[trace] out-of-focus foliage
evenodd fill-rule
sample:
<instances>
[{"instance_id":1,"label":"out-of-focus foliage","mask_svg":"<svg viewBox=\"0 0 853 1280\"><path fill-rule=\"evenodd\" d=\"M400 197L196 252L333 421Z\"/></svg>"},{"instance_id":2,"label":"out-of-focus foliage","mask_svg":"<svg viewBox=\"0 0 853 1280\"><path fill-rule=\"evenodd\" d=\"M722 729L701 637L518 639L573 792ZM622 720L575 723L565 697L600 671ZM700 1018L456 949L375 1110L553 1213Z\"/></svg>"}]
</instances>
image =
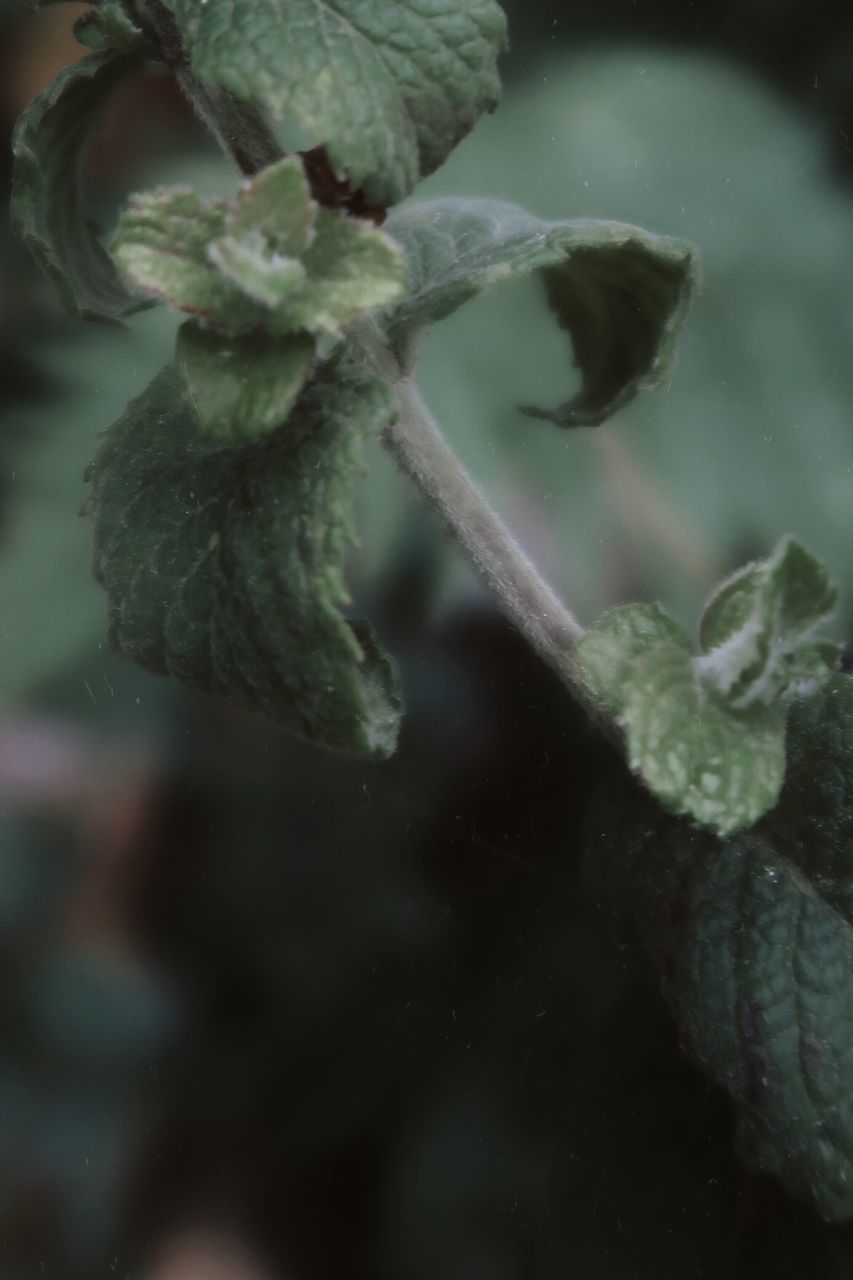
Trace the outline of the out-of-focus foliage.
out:
<instances>
[{"instance_id":1,"label":"out-of-focus foliage","mask_svg":"<svg viewBox=\"0 0 853 1280\"><path fill-rule=\"evenodd\" d=\"M221 1232L242 1240L265 1278L505 1279L678 1280L694 1275L752 1280L843 1280L853 1264L853 1228L831 1228L735 1160L730 1106L684 1058L664 1008L591 919L576 867L599 746L517 637L472 599L474 590L378 450L370 453L349 577L401 661L411 709L399 759L382 768L330 759L253 718L143 674L104 650L105 604L89 576L89 526L76 516L95 439L164 362L175 336L165 312L135 319L129 333L67 329L16 251L1 245L13 282L0 299L3 387L0 577L0 954L9 980L0 999L0 1265L18 1280L128 1274L187 1280L188 1254L172 1243L187 1227L210 1238L222 1266ZM745 58L767 64L788 41L809 93L822 7L729 0L704 17L695 5L583 3L570 27L563 6L520 6L506 104L466 142L430 190L519 201L546 218L612 216L699 244L706 278L669 389L633 405L595 436L526 421L513 406L563 399L568 355L532 284L515 284L461 311L426 341L425 394L528 547L586 619L628 598L657 596L688 618L720 574L791 530L830 563L850 631L851 456L853 211L849 189L833 185L826 133L744 70ZM187 151L141 164L125 156L127 131L99 154L113 194L164 181L228 190L227 167ZM737 42L740 67L650 45L666 24L699 43ZM615 43L623 20L637 46L584 49L582 16ZM814 66L845 83L841 28ZM174 116L155 142L188 137L186 116ZM50 31L78 7L54 5L40 19Z\"/></svg>"}]
</instances>

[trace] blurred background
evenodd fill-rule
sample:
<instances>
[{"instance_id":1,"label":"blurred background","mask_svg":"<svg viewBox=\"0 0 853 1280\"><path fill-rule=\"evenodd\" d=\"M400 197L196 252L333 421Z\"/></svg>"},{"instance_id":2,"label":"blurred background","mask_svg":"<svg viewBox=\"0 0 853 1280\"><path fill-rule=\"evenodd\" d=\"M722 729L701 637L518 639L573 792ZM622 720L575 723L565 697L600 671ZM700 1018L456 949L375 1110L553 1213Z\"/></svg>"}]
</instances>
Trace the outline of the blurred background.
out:
<instances>
[{"instance_id":1,"label":"blurred background","mask_svg":"<svg viewBox=\"0 0 853 1280\"><path fill-rule=\"evenodd\" d=\"M853 1275L853 1229L828 1227L736 1164L728 1104L684 1061L665 1013L585 903L578 873L585 807L602 751L560 688L498 616L376 447L357 495L361 548L353 553L349 580L401 664L410 705L400 753L388 766L364 766L322 753L239 711L151 677L107 652L104 601L89 577L82 474L97 439L170 354L175 321L153 310L121 330L70 321L2 224L0 262L0 1278L70 1280L561 1280L838 1278ZM505 60L506 100L422 190L502 197L547 217L608 216L690 239L701 249L705 275L668 388L640 399L597 432L565 432L521 418L515 405L565 400L573 378L570 353L532 285L511 285L459 311L425 342L422 385L449 436L543 570L586 622L613 603L659 597L689 625L711 583L791 530L828 561L842 589L841 639L853 632L853 22L825 0L543 0L507 3L514 46ZM116 99L87 159L94 208L107 226L129 190L175 180L226 193L235 181L166 81L148 80ZM81 51L70 31L84 5L55 4L35 14L0 0L0 124L7 138L18 111ZM0 155L5 205L10 157Z\"/></svg>"}]
</instances>

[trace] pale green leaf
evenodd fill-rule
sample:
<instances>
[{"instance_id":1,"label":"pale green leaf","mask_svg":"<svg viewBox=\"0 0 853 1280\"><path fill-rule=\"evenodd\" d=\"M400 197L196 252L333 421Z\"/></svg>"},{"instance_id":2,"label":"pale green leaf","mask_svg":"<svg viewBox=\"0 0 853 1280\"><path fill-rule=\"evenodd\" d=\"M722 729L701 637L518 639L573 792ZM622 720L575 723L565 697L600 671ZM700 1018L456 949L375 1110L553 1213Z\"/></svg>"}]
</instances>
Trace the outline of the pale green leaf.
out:
<instances>
[{"instance_id":1,"label":"pale green leaf","mask_svg":"<svg viewBox=\"0 0 853 1280\"><path fill-rule=\"evenodd\" d=\"M783 642L789 644L811 633L834 615L838 599L838 589L830 580L826 567L793 538L787 536L780 544L769 561L768 581L776 628Z\"/></svg>"},{"instance_id":2,"label":"pale green leaf","mask_svg":"<svg viewBox=\"0 0 853 1280\"><path fill-rule=\"evenodd\" d=\"M187 187L163 187L150 192L133 195L122 217L111 247L112 254L126 276L136 287L167 302L176 309L198 317L226 332L237 334L250 329L256 321L256 309L246 296L223 276L209 257L208 246L225 233L228 202L221 198L203 199Z\"/></svg>"},{"instance_id":3,"label":"pale green leaf","mask_svg":"<svg viewBox=\"0 0 853 1280\"><path fill-rule=\"evenodd\" d=\"M302 257L313 237L318 206L311 196L310 187L302 163L298 157L288 157L267 167L253 178L244 182L229 211L226 225L228 235L239 241L256 235L262 237L272 253L286 257Z\"/></svg>"},{"instance_id":4,"label":"pale green leaf","mask_svg":"<svg viewBox=\"0 0 853 1280\"><path fill-rule=\"evenodd\" d=\"M399 245L369 222L315 206L300 159L293 157L275 163L242 188L234 200L200 198L189 188L170 187L134 196L124 214L111 249L117 261L134 285L168 301L174 308L197 317L216 330L234 335L259 327L274 335L291 334L299 329L339 337L343 327L363 311L396 301L404 291L405 264Z\"/></svg>"},{"instance_id":5,"label":"pale green leaf","mask_svg":"<svg viewBox=\"0 0 853 1280\"><path fill-rule=\"evenodd\" d=\"M702 1067L731 1096L737 1109L740 1152L750 1163L778 1177L792 1194L812 1202L822 1217L836 1222L853 1218L853 767L853 681L837 675L812 698L795 704L790 716L788 773L778 806L752 831L723 841L667 816L634 785L610 781L591 819L587 867L588 889L613 913L625 934L641 946L662 978L664 992L676 1019L680 1041Z\"/></svg>"},{"instance_id":6,"label":"pale green leaf","mask_svg":"<svg viewBox=\"0 0 853 1280\"><path fill-rule=\"evenodd\" d=\"M833 616L838 594L824 566L791 537L784 538L769 559L749 565L722 583L710 597L700 624L701 655L696 664L701 679L738 709L760 702L767 703L799 689L804 680L814 682L825 677L837 663L838 647L813 641L814 632Z\"/></svg>"},{"instance_id":7,"label":"pale green leaf","mask_svg":"<svg viewBox=\"0 0 853 1280\"><path fill-rule=\"evenodd\" d=\"M385 306L401 297L404 291L405 267L403 256L394 240L367 221L322 209L318 213L315 236L303 259L307 275L303 288L284 299L275 316L274 324L278 330L286 332L295 327L338 335L343 325L352 320L362 311Z\"/></svg>"},{"instance_id":8,"label":"pale green leaf","mask_svg":"<svg viewBox=\"0 0 853 1280\"><path fill-rule=\"evenodd\" d=\"M496 60L506 44L506 20L495 0L263 0L165 0L180 26L195 73L209 86L226 88L245 99L260 99L275 116L295 118L315 145L325 145L335 170L376 204L393 204L410 192L420 178L433 171L499 96Z\"/></svg>"},{"instance_id":9,"label":"pale green leaf","mask_svg":"<svg viewBox=\"0 0 853 1280\"><path fill-rule=\"evenodd\" d=\"M593 696L608 711L617 714L622 710L634 663L661 645L674 645L690 652L690 640L681 627L660 605L634 604L613 609L598 620L574 649L573 655Z\"/></svg>"},{"instance_id":10,"label":"pale green leaf","mask_svg":"<svg viewBox=\"0 0 853 1280\"><path fill-rule=\"evenodd\" d=\"M315 234L301 261L280 255L260 233L252 230L241 240L230 234L212 245L208 256L225 278L266 309L257 318L271 333L286 334L300 329L339 337L343 327L362 311L384 306L400 297L404 290L404 260L396 242L368 222L322 208L317 214Z\"/></svg>"},{"instance_id":11,"label":"pale green leaf","mask_svg":"<svg viewBox=\"0 0 853 1280\"><path fill-rule=\"evenodd\" d=\"M304 333L276 340L257 333L242 337L227 337L203 328L193 321L188 321L178 330L175 363L186 380L189 395L204 433L222 442L240 444L271 431L285 421L310 373L315 353L315 340Z\"/></svg>"},{"instance_id":12,"label":"pale green leaf","mask_svg":"<svg viewBox=\"0 0 853 1280\"><path fill-rule=\"evenodd\" d=\"M266 309L278 308L287 298L304 285L306 274L304 266L297 259L271 254L263 237L258 233L252 233L241 240L227 236L211 244L208 256L221 275L250 299Z\"/></svg>"},{"instance_id":13,"label":"pale green leaf","mask_svg":"<svg viewBox=\"0 0 853 1280\"><path fill-rule=\"evenodd\" d=\"M542 274L549 302L560 325L569 332L583 385L576 398L552 411L526 408L527 412L565 426L599 424L640 391L657 386L666 376L676 333L686 309L698 270L693 252L686 244L620 223L589 221L547 222L514 206L492 201L450 198L414 204L392 215L385 227L405 248L409 273L409 295L389 317L392 332L403 345L417 330L447 316L473 296L497 283L536 272Z\"/></svg>"},{"instance_id":14,"label":"pale green leaf","mask_svg":"<svg viewBox=\"0 0 853 1280\"><path fill-rule=\"evenodd\" d=\"M84 57L62 71L52 85L34 100L19 119L11 142L15 160L11 208L12 227L27 245L43 270L52 278L68 311L88 319L114 320L146 305L146 300L127 286L97 236L85 207L81 167L89 138L111 96L135 74L155 70L142 49L129 53L100 52Z\"/></svg>"},{"instance_id":15,"label":"pale green leaf","mask_svg":"<svg viewBox=\"0 0 853 1280\"><path fill-rule=\"evenodd\" d=\"M775 802L785 773L785 722L780 710L759 705L737 715L705 690L696 677L690 653L682 646L662 645L632 666L620 719L626 732L629 764L670 811L690 816L724 834L752 824Z\"/></svg>"},{"instance_id":16,"label":"pale green leaf","mask_svg":"<svg viewBox=\"0 0 853 1280\"><path fill-rule=\"evenodd\" d=\"M262 439L235 449L216 447L199 434L191 401L178 371L167 367L108 433L94 463L89 506L94 520L94 573L108 595L110 640L123 653L151 670L258 710L289 729L328 747L383 757L394 749L401 707L395 670L364 627L355 630L339 612L346 599L341 562L350 539L349 488L362 437L385 426L393 410L389 391L379 382L328 365L291 411L286 424Z\"/></svg>"}]
</instances>

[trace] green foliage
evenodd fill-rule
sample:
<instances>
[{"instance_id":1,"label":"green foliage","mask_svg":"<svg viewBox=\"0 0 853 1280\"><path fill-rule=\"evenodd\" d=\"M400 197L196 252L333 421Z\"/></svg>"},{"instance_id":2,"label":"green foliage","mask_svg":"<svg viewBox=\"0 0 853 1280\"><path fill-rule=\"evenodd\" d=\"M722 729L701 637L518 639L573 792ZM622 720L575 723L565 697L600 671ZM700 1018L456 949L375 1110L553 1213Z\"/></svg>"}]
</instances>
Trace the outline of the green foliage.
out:
<instances>
[{"instance_id":1,"label":"green foliage","mask_svg":"<svg viewBox=\"0 0 853 1280\"><path fill-rule=\"evenodd\" d=\"M134 45L132 52L102 51L85 57L61 72L52 85L34 100L20 118L12 140L15 166L11 213L15 233L26 242L42 269L52 278L66 307L74 314L91 319L114 320L146 305L136 292L128 288L95 233L84 206L80 169L87 141L110 97L131 77L150 66L144 47Z\"/></svg>"},{"instance_id":2,"label":"green foliage","mask_svg":"<svg viewBox=\"0 0 853 1280\"><path fill-rule=\"evenodd\" d=\"M393 302L402 293L403 259L390 238L367 222L321 208L313 201L301 161L290 157L266 168L256 179L246 183L233 201L200 199L189 188L166 188L135 196L120 223L111 251L130 281L225 334L239 334L258 328L275 335L302 331L340 336L342 327L361 311Z\"/></svg>"},{"instance_id":3,"label":"green foliage","mask_svg":"<svg viewBox=\"0 0 853 1280\"><path fill-rule=\"evenodd\" d=\"M712 699L697 681L689 652L677 646L660 646L633 665L620 721L626 732L629 763L668 809L691 816L723 834L752 824L775 802L784 776L785 756L785 726L782 711L761 706L735 715L725 705Z\"/></svg>"},{"instance_id":4,"label":"green foliage","mask_svg":"<svg viewBox=\"0 0 853 1280\"><path fill-rule=\"evenodd\" d=\"M834 615L839 592L829 581L826 569L791 538L785 538L770 559L742 569L718 588L709 600L699 625L702 656L696 664L703 680L721 694L735 710L759 703L769 704L796 691L801 684L807 686L822 667L832 669L838 661L838 647L813 640L815 631Z\"/></svg>"},{"instance_id":5,"label":"green foliage","mask_svg":"<svg viewBox=\"0 0 853 1280\"><path fill-rule=\"evenodd\" d=\"M791 538L784 538L768 560L750 565L719 586L711 595L700 624L701 653L694 658L687 635L660 607L640 605L626 606L606 614L577 646L576 657L592 695L617 718L625 731L629 763L669 810L690 816L724 834L752 824L777 800L785 769L785 703L792 695L809 695L838 664L839 646L813 639L815 631L833 615L837 594L822 566Z\"/></svg>"},{"instance_id":6,"label":"green foliage","mask_svg":"<svg viewBox=\"0 0 853 1280\"><path fill-rule=\"evenodd\" d=\"M825 1219L840 1221L853 1215L853 927L853 773L853 681L836 676L813 698L795 703L789 726L789 773L778 805L754 831L722 841L668 817L632 783L611 781L591 817L587 869L590 888L647 954L660 974L685 1047L737 1104L742 1155L776 1176L797 1196L811 1199Z\"/></svg>"},{"instance_id":7,"label":"green foliage","mask_svg":"<svg viewBox=\"0 0 853 1280\"><path fill-rule=\"evenodd\" d=\"M526 412L564 426L597 425L642 390L654 387L665 377L673 343L697 278L695 253L684 243L622 224L588 220L548 223L514 206L494 201L449 198L412 205L392 215L387 228L406 249L409 270L409 294L389 318L397 342L406 343L418 330L448 316L470 298L498 283L534 273L541 274L556 321L570 334L583 383L578 396L552 411L527 408Z\"/></svg>"},{"instance_id":8,"label":"green foliage","mask_svg":"<svg viewBox=\"0 0 853 1280\"><path fill-rule=\"evenodd\" d=\"M222 336L189 320L179 329L174 362L186 380L190 398L204 432L221 441L240 443L271 431L286 420L308 377L314 360L315 343L308 335L293 335L287 339L271 339L261 334L250 334L239 337Z\"/></svg>"},{"instance_id":9,"label":"green foliage","mask_svg":"<svg viewBox=\"0 0 853 1280\"><path fill-rule=\"evenodd\" d=\"M343 562L353 538L349 500L364 438L380 436L532 646L625 743L628 763L655 798L620 782L593 821L589 865L604 880L596 893L632 926L662 972L685 1042L738 1103L745 1152L832 1219L853 1215L851 1122L846 1112L850 973L847 761L850 685L830 677L839 649L815 637L838 596L823 567L790 538L714 591L701 621L698 655L680 625L658 605L628 606L605 615L577 646L581 627L546 587L449 450L412 385L418 334L495 284L539 276L552 314L571 342L581 389L555 408L523 411L561 427L596 426L667 376L674 342L697 279L696 257L687 244L619 222L544 221L503 202L451 198L385 212L439 165L498 95L496 60L505 42L504 18L491 0L153 0L142 10L105 0L75 28L92 52L31 107L18 129L15 210L19 228L78 314L113 318L155 296L189 317L178 332L176 360L129 406L100 447L90 474L95 578L107 593L111 642L150 671L248 707L312 742L373 759L395 750L402 703L396 670L365 625L348 617ZM187 185L134 196L113 242L114 257L132 287L126 288L84 218L79 185L82 149L101 102L127 75L168 64L192 103L248 176L234 199L203 198ZM313 150L260 165L281 152L266 112L308 134ZM713 830L704 832L667 816L656 802Z\"/></svg>"},{"instance_id":10,"label":"green foliage","mask_svg":"<svg viewBox=\"0 0 853 1280\"><path fill-rule=\"evenodd\" d=\"M259 99L278 117L293 117L315 144L325 145L336 171L378 204L393 204L407 195L422 177L436 169L484 111L494 107L500 90L495 64L506 43L506 20L495 0L305 0L272 0L260 6L252 0L221 0L201 5L197 0L165 0L180 26L196 75L209 87L224 87L245 100Z\"/></svg>"},{"instance_id":11,"label":"green foliage","mask_svg":"<svg viewBox=\"0 0 853 1280\"><path fill-rule=\"evenodd\" d=\"M389 396L381 383L329 365L304 394L285 425L264 440L238 448L214 448L198 435L193 408L176 372L168 367L128 409L103 442L92 469L89 503L94 525L94 573L108 595L111 641L119 650L151 670L260 711L291 730L331 748L381 757L394 750L400 711L398 682L391 661L379 650L368 629L345 622L338 609L347 599L342 576L342 556L351 536L348 511L349 484L362 435L382 427L390 415Z\"/></svg>"},{"instance_id":12,"label":"green foliage","mask_svg":"<svg viewBox=\"0 0 853 1280\"><path fill-rule=\"evenodd\" d=\"M234 200L200 198L189 188L164 188L134 196L122 218L111 250L130 283L198 319L180 330L176 355L203 430L220 439L249 439L283 422L311 371L316 345L313 335L340 338L344 327L363 311L394 301L402 292L404 263L394 241L367 222L321 208L314 202L301 161L294 156L267 167L254 180L245 182Z\"/></svg>"},{"instance_id":13,"label":"green foliage","mask_svg":"<svg viewBox=\"0 0 853 1280\"><path fill-rule=\"evenodd\" d=\"M575 655L589 689L596 701L612 714L618 714L624 706L626 689L630 681L634 664L660 647L678 647L689 653L689 640L682 628L660 605L637 604L612 610L602 617L576 648Z\"/></svg>"},{"instance_id":14,"label":"green foliage","mask_svg":"<svg viewBox=\"0 0 853 1280\"><path fill-rule=\"evenodd\" d=\"M229 204L222 198L203 200L188 188L160 188L154 191L133 195L110 246L112 255L126 277L136 288L167 302L174 308L218 325L225 333L247 332L256 322L256 309L250 300L220 272L208 256L207 248L224 235Z\"/></svg>"}]
</instances>

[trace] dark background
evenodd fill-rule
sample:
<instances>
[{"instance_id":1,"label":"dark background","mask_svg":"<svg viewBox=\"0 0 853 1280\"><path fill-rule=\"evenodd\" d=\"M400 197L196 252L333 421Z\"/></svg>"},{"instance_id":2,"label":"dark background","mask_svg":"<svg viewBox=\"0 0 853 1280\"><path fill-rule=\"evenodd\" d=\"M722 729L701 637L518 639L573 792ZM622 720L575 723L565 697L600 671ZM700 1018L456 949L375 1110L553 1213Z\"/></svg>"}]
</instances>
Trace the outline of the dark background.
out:
<instances>
[{"instance_id":1,"label":"dark background","mask_svg":"<svg viewBox=\"0 0 853 1280\"><path fill-rule=\"evenodd\" d=\"M585 900L579 874L587 797L610 764L570 700L483 598L378 453L358 497L364 545L350 578L402 665L410 707L399 756L372 768L321 753L236 710L148 677L105 651L101 597L89 580L81 475L96 438L169 353L173 321L151 312L123 332L70 322L4 230L0 244L0 1269L2 1279L302 1280L630 1280L834 1278L853 1274L852 1230L827 1227L736 1162L728 1103L683 1059L665 1012ZM850 634L853 203L853 24L820 0L730 0L715 4L592 1L508 5L514 47L505 64L507 101L428 187L515 199L548 216L618 216L697 241L706 274L671 385L593 435L566 436L522 422L513 405L561 398L570 375L563 339L550 331L535 289L513 288L460 314L426 347L423 385L455 441L536 558L587 620L608 603L659 595L689 620L710 582L790 529L830 560L846 601L840 634ZM181 179L216 191L233 182L168 85L151 81L117 99L88 159L94 199L105 224L133 186ZM54 5L34 16L11 2L0 7L1 128L79 51L69 32L81 5Z\"/></svg>"}]
</instances>

